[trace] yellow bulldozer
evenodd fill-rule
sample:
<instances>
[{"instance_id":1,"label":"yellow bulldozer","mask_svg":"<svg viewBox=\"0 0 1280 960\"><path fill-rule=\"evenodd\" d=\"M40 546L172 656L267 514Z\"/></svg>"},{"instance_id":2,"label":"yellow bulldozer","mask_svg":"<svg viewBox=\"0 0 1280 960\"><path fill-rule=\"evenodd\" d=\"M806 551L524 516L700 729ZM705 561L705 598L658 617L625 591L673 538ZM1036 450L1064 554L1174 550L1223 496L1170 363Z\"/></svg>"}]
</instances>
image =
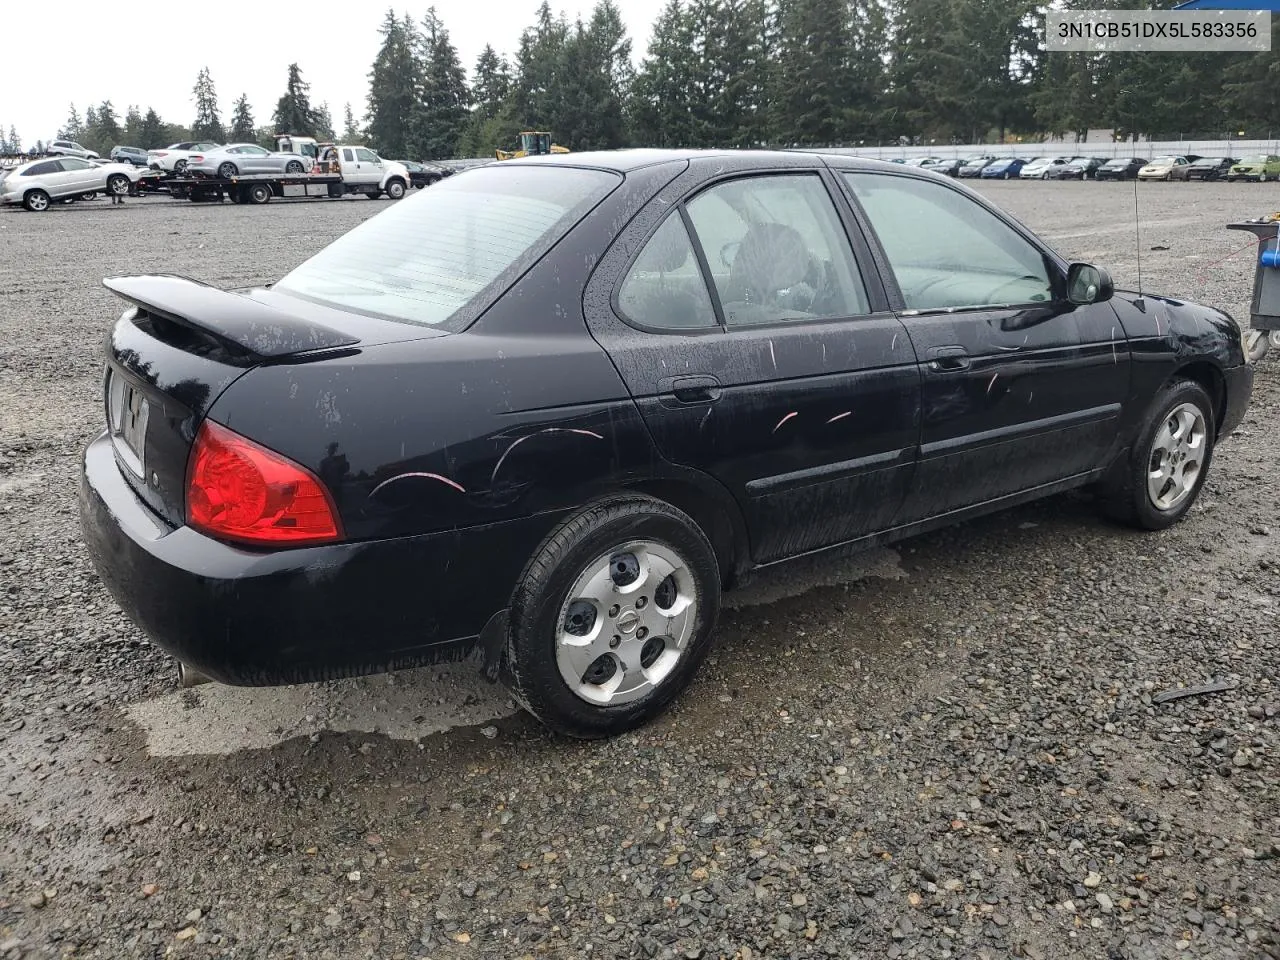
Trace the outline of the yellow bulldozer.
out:
<instances>
[{"instance_id":1,"label":"yellow bulldozer","mask_svg":"<svg viewBox=\"0 0 1280 960\"><path fill-rule=\"evenodd\" d=\"M552 154L566 154L570 152L568 148L552 143L550 133L542 131L524 131L519 134L520 142L520 148L513 151L495 150L496 159L501 160L516 159L525 157Z\"/></svg>"}]
</instances>

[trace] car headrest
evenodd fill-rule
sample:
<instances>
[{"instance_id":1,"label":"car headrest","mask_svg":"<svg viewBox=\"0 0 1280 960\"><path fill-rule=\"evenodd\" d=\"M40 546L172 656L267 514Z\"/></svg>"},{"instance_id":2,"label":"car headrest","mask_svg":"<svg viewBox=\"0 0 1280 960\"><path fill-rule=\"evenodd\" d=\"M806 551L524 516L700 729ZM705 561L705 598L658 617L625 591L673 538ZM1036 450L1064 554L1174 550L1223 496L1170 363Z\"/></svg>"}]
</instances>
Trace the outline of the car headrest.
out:
<instances>
[{"instance_id":1,"label":"car headrest","mask_svg":"<svg viewBox=\"0 0 1280 960\"><path fill-rule=\"evenodd\" d=\"M731 276L762 294L767 296L798 284L806 278L811 265L810 251L801 234L790 226L779 223L760 223L752 226L745 235L732 262Z\"/></svg>"}]
</instances>

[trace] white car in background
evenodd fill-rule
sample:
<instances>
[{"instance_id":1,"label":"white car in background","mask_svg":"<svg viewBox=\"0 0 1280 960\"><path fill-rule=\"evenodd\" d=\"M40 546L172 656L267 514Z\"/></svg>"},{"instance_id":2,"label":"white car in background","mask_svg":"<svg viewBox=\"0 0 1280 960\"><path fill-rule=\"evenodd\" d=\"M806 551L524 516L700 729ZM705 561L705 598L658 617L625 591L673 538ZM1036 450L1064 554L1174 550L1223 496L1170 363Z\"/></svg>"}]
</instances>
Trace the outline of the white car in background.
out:
<instances>
[{"instance_id":1,"label":"white car in background","mask_svg":"<svg viewBox=\"0 0 1280 960\"><path fill-rule=\"evenodd\" d=\"M131 164L94 161L76 157L63 156L43 158L0 172L0 205L21 204L31 212L44 212L56 201L82 198L97 193L124 195L143 177L144 170Z\"/></svg>"},{"instance_id":2,"label":"white car in background","mask_svg":"<svg viewBox=\"0 0 1280 960\"><path fill-rule=\"evenodd\" d=\"M162 149L152 149L147 151L148 166L152 169L168 173L181 174L185 172L191 156L218 149L220 145L211 141L186 141L176 143Z\"/></svg>"},{"instance_id":3,"label":"white car in background","mask_svg":"<svg viewBox=\"0 0 1280 960\"><path fill-rule=\"evenodd\" d=\"M1072 158L1066 157L1043 157L1035 159L1023 166L1019 175L1020 179L1048 179L1048 170L1053 167L1063 166L1071 162Z\"/></svg>"}]
</instances>

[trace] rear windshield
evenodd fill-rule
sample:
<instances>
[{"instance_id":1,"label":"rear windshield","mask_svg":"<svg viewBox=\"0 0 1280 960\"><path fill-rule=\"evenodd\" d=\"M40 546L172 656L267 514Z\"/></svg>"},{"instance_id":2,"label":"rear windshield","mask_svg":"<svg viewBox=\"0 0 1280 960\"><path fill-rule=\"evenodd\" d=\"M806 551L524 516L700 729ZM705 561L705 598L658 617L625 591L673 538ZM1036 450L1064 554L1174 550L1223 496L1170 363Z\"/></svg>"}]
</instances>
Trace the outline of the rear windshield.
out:
<instances>
[{"instance_id":1,"label":"rear windshield","mask_svg":"<svg viewBox=\"0 0 1280 960\"><path fill-rule=\"evenodd\" d=\"M611 172L552 166L499 165L474 169L400 201L350 231L278 281L272 289L327 306L385 319L456 330L465 327L501 292L567 232L584 215L622 181L620 176Z\"/></svg>"}]
</instances>

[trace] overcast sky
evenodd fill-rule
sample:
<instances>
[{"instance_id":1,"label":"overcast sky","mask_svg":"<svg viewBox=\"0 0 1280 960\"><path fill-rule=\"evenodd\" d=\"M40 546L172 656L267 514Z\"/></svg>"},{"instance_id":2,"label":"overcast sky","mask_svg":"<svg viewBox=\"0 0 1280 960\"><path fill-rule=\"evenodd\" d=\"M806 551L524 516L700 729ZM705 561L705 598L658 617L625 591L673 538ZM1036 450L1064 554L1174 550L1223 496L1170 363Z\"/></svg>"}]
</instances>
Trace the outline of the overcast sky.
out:
<instances>
[{"instance_id":1,"label":"overcast sky","mask_svg":"<svg viewBox=\"0 0 1280 960\"><path fill-rule=\"evenodd\" d=\"M142 6L123 16L109 13L100 0L68 0L56 6L58 20L76 27L50 33L51 44L23 43L9 37L0 60L0 125L15 126L24 146L54 137L74 102L82 117L86 106L110 99L122 118L129 104L154 108L167 121L189 124L195 118L191 92L199 68L208 65L216 86L223 121L228 123L232 104L241 93L247 93L257 124L268 124L277 99L283 94L289 62L298 62L316 105L327 100L340 133L345 102L362 117L368 90L367 75L379 44L378 28L388 4L365 0L313 0L264 11L251 5L213 8ZM468 75L486 41L501 53L514 54L521 31L533 22L540 0L435 0L436 10L448 29ZM635 59L642 57L663 0L616 0L632 39ZM552 0L552 9L586 19L595 0ZM430 2L408 7L397 1L395 9L420 21ZM178 26L188 16L192 26Z\"/></svg>"}]
</instances>

